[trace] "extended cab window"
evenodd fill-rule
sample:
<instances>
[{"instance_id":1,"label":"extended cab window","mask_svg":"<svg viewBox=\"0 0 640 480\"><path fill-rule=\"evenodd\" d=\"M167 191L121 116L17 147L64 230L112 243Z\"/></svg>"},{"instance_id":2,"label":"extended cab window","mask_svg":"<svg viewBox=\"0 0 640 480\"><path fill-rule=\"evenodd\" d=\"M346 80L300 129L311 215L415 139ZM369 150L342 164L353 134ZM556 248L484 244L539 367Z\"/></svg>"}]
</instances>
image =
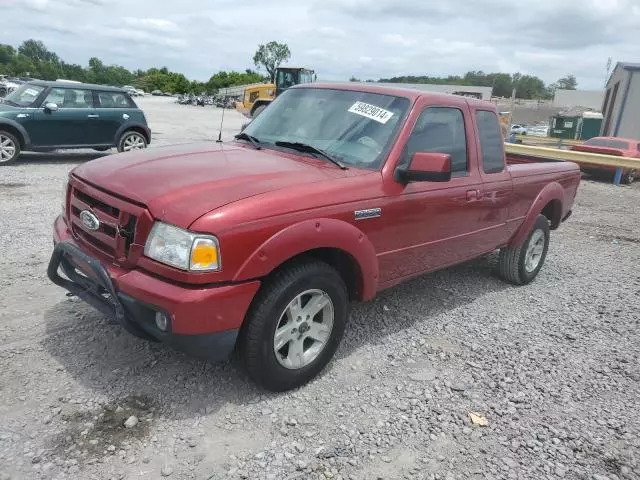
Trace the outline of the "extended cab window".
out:
<instances>
[{"instance_id":1,"label":"extended cab window","mask_svg":"<svg viewBox=\"0 0 640 480\"><path fill-rule=\"evenodd\" d=\"M452 176L464 176L468 173L467 144L463 112L456 108L446 107L429 107L424 110L418 120L407 142L401 164L405 166L416 152L433 152L451 155Z\"/></svg>"},{"instance_id":2,"label":"extended cab window","mask_svg":"<svg viewBox=\"0 0 640 480\"><path fill-rule=\"evenodd\" d=\"M119 92L97 92L99 103L98 107L105 108L132 108L132 103L127 95L123 93Z\"/></svg>"},{"instance_id":3,"label":"extended cab window","mask_svg":"<svg viewBox=\"0 0 640 480\"><path fill-rule=\"evenodd\" d=\"M488 174L502 172L504 169L504 158L503 139L497 116L493 112L481 110L476 112L476 118L479 136L481 153L483 171Z\"/></svg>"},{"instance_id":4,"label":"extended cab window","mask_svg":"<svg viewBox=\"0 0 640 480\"><path fill-rule=\"evenodd\" d=\"M52 88L48 94L43 104L50 103L54 103L61 108L91 108L93 105L93 99L91 90L60 88Z\"/></svg>"}]
</instances>

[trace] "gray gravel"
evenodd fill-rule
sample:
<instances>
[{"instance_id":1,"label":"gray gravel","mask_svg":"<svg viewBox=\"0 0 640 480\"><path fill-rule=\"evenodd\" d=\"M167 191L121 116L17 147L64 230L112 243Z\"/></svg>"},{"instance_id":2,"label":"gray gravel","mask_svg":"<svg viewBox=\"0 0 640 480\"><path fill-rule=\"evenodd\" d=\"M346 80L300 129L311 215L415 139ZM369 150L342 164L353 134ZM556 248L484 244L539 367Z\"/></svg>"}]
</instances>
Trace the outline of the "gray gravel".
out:
<instances>
[{"instance_id":1,"label":"gray gravel","mask_svg":"<svg viewBox=\"0 0 640 480\"><path fill-rule=\"evenodd\" d=\"M0 170L0 235L2 239L0 325L0 479L326 479L558 479L611 480L640 478L640 343L638 333L640 314L640 184L620 188L597 180L582 183L573 218L553 235L548 260L537 280L527 287L513 288L494 277L495 255L419 279L383 293L375 301L353 307L346 337L335 360L320 378L300 390L283 394L264 393L252 385L234 363L209 364L134 338L83 303L69 298L44 275L51 250L51 222L60 209L60 186L70 167L92 158L85 153L31 155L27 161ZM173 105L165 99L141 99L155 133L154 144L216 139L220 110ZM227 112L225 138L236 132L243 119L234 112ZM487 427L471 423L470 411L487 420ZM124 425L132 416L138 421L128 429Z\"/></svg>"}]
</instances>

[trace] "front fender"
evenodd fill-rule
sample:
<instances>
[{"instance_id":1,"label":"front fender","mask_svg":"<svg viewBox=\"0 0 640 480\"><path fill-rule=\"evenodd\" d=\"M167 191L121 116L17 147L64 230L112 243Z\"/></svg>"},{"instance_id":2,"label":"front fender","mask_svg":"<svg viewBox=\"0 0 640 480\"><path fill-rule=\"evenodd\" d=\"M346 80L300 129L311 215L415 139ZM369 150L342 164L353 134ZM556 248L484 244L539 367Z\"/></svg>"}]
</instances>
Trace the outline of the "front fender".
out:
<instances>
[{"instance_id":1,"label":"front fender","mask_svg":"<svg viewBox=\"0 0 640 480\"><path fill-rule=\"evenodd\" d=\"M318 248L335 248L345 252L355 259L360 270L362 300L368 300L374 297L377 290L378 276L378 262L374 247L364 233L354 226L344 221L335 219L321 218L301 222L290 226L280 231L268 239L254 252L250 255L237 272L233 280L240 281L264 277L288 260L296 256Z\"/></svg>"},{"instance_id":2,"label":"front fender","mask_svg":"<svg viewBox=\"0 0 640 480\"><path fill-rule=\"evenodd\" d=\"M564 191L561 185L556 182L552 182L544 187L540 192L528 211L524 221L520 227L513 236L508 244L511 246L517 246L523 243L530 231L538 215L541 214L544 208L549 202L554 201L560 202L560 211L562 211L562 204L564 197Z\"/></svg>"},{"instance_id":3,"label":"front fender","mask_svg":"<svg viewBox=\"0 0 640 480\"><path fill-rule=\"evenodd\" d=\"M18 131L22 138L17 140L23 140L23 148L29 147L31 143L30 137L25 128L19 123L13 120L5 118L0 118L0 128L5 125L12 127Z\"/></svg>"}]
</instances>

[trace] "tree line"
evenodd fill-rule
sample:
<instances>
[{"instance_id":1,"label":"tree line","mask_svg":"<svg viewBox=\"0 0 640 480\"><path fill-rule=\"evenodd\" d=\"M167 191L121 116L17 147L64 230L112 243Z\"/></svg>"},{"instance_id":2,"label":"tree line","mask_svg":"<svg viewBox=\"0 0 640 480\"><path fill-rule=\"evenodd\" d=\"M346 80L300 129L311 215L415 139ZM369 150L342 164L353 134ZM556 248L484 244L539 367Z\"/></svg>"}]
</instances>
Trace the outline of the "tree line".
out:
<instances>
[{"instance_id":1,"label":"tree line","mask_svg":"<svg viewBox=\"0 0 640 480\"><path fill-rule=\"evenodd\" d=\"M87 66L64 62L55 52L50 50L40 41L30 39L23 42L17 49L10 45L0 43L0 74L18 77L30 77L42 80L54 80L61 78L89 83L118 86L131 85L149 92L156 90L173 93L214 93L221 88L265 81L265 77L257 72L247 68L244 72L230 71L221 71L212 75L207 82L190 81L184 74L170 71L165 67L131 71L120 65L106 65L97 57L90 58Z\"/></svg>"},{"instance_id":2,"label":"tree line","mask_svg":"<svg viewBox=\"0 0 640 480\"><path fill-rule=\"evenodd\" d=\"M232 71L221 71L212 75L207 82L190 81L184 74L170 71L165 67L131 71L120 65L106 65L97 57L90 58L87 66L66 63L56 53L51 51L40 41L30 39L23 42L17 49L10 45L0 44L0 74L15 76L29 76L44 80L53 80L60 78L90 83L120 86L131 85L149 92L155 90L173 93L214 93L221 88L273 80L277 67L292 56L287 44L273 41L259 46L253 58L256 67L263 67L267 72L266 76L248 68L244 72ZM446 84L493 87L493 96L510 97L515 87L516 97L523 99L543 99L552 98L556 89L577 89L577 82L574 75L568 75L549 85L537 76L505 73L486 73L482 71L470 71L462 75L451 75L444 77L420 76L398 76L390 78L381 78L377 82ZM349 81L361 81L353 76Z\"/></svg>"},{"instance_id":3,"label":"tree line","mask_svg":"<svg viewBox=\"0 0 640 480\"><path fill-rule=\"evenodd\" d=\"M461 76L453 75L445 77L415 76L401 76L377 80L380 82L403 83L449 84L453 85L493 87L493 95L500 97L511 97L513 89L516 88L516 97L522 99L552 99L556 89L569 89L574 90L578 87L575 75L568 75L549 85L545 85L544 81L537 76L525 75L518 73L511 74L505 73L486 73L482 71L470 71ZM352 76L352 81L359 81Z\"/></svg>"}]
</instances>

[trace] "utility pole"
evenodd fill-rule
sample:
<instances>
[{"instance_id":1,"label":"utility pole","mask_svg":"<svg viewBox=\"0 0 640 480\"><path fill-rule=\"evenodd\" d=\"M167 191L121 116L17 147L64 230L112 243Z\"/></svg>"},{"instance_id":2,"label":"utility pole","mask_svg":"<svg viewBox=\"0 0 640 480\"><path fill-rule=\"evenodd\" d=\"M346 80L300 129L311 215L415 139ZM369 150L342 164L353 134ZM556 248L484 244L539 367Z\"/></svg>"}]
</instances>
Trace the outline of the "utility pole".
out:
<instances>
[{"instance_id":1,"label":"utility pole","mask_svg":"<svg viewBox=\"0 0 640 480\"><path fill-rule=\"evenodd\" d=\"M509 120L509 132L511 131L513 114L515 107L516 91L516 87L514 87L512 91L511 102Z\"/></svg>"}]
</instances>

